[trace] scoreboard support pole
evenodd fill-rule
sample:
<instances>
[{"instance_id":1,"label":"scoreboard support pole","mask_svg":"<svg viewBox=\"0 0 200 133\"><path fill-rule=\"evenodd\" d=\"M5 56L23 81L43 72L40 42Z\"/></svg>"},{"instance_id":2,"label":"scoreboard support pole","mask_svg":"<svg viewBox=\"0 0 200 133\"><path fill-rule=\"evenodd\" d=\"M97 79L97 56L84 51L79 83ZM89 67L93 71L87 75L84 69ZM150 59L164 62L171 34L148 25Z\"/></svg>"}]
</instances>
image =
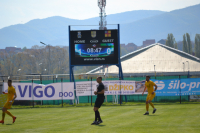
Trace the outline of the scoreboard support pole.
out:
<instances>
[{"instance_id":1,"label":"scoreboard support pole","mask_svg":"<svg viewBox=\"0 0 200 133\"><path fill-rule=\"evenodd\" d=\"M69 36L69 52L68 50L69 54L69 65L70 69L69 67L70 71L70 76L69 74L70 78L70 82L72 82L71 78L72 76L72 72L71 68L72 70L71 61L71 54L70 47L71 49L70 42L70 32L71 28L69 24L68 28L69 32L68 30Z\"/></svg>"},{"instance_id":2,"label":"scoreboard support pole","mask_svg":"<svg viewBox=\"0 0 200 133\"><path fill-rule=\"evenodd\" d=\"M68 30L69 28L69 60L70 74L70 82L76 82L74 81L74 77L73 70L74 66L71 65L71 52L70 48L71 50L70 40L71 42L70 37L71 36L70 33L71 27L70 24Z\"/></svg>"},{"instance_id":3,"label":"scoreboard support pole","mask_svg":"<svg viewBox=\"0 0 200 133\"><path fill-rule=\"evenodd\" d=\"M76 94L76 86L74 78L73 70L74 66L71 65L71 52L70 47L71 49L70 40L70 35L71 37L70 33L71 27L69 24L68 28L69 32L68 30L69 36L69 64L70 76L69 74L70 78L70 82L74 82L74 88L75 92L74 90L75 97L75 101L77 104L77 100L76 102L77 99ZM71 101L72 103L72 100Z\"/></svg>"},{"instance_id":4,"label":"scoreboard support pole","mask_svg":"<svg viewBox=\"0 0 200 133\"><path fill-rule=\"evenodd\" d=\"M124 80L123 75L121 64L120 53L120 26L118 23L118 63L117 67L119 68L119 79L120 77L123 81Z\"/></svg>"},{"instance_id":5,"label":"scoreboard support pole","mask_svg":"<svg viewBox=\"0 0 200 133\"><path fill-rule=\"evenodd\" d=\"M119 80L124 80L122 69L120 55L120 24L118 24L118 64L116 65L119 69ZM121 88L120 89L120 106L122 102ZM125 97L127 103L127 98L125 95Z\"/></svg>"}]
</instances>

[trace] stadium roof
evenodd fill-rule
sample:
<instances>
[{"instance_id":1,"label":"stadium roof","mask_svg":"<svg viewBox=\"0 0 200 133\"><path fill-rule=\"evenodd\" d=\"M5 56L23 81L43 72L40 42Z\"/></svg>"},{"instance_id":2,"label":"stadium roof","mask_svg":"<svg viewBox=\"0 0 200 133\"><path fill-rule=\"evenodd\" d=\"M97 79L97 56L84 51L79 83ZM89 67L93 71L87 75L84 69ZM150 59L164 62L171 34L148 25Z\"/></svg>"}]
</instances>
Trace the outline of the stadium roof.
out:
<instances>
[{"instance_id":1,"label":"stadium roof","mask_svg":"<svg viewBox=\"0 0 200 133\"><path fill-rule=\"evenodd\" d=\"M163 48L169 50L167 51L171 51L167 53L170 54L170 52L179 55L179 56L191 61L191 60L197 62L199 62L199 69L200 67L200 59L194 56L184 52L177 49L173 48L170 47L159 43L155 43L155 44L150 45L146 47L140 49L127 54L121 57L120 56L121 62L123 64L123 62L129 59L139 55L144 52L148 50L153 47L158 46L162 47ZM103 64L102 66L96 68L86 73L87 74L95 73L101 69L103 68ZM122 69L123 69L123 65L122 65ZM152 55L153 57L153 52ZM164 55L167 56L169 55ZM134 74L134 71L133 72Z\"/></svg>"}]
</instances>

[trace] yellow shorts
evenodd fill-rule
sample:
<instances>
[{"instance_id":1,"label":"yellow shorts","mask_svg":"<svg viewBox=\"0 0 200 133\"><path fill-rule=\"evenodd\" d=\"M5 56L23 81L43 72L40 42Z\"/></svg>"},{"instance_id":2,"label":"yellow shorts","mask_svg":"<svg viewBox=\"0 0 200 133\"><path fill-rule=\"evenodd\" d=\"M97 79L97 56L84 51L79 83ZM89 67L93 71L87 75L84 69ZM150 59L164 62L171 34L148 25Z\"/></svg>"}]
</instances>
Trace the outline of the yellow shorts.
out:
<instances>
[{"instance_id":1,"label":"yellow shorts","mask_svg":"<svg viewBox=\"0 0 200 133\"><path fill-rule=\"evenodd\" d=\"M146 98L146 102L147 101L151 100L151 102L154 98L156 94L154 91L154 94L148 94Z\"/></svg>"},{"instance_id":2,"label":"yellow shorts","mask_svg":"<svg viewBox=\"0 0 200 133\"><path fill-rule=\"evenodd\" d=\"M0 108L3 108L4 105L7 100L7 95L1 94L0 95Z\"/></svg>"},{"instance_id":3,"label":"yellow shorts","mask_svg":"<svg viewBox=\"0 0 200 133\"><path fill-rule=\"evenodd\" d=\"M10 109L12 105L14 102L14 100L11 104L8 100L4 105L3 107L7 109Z\"/></svg>"}]
</instances>

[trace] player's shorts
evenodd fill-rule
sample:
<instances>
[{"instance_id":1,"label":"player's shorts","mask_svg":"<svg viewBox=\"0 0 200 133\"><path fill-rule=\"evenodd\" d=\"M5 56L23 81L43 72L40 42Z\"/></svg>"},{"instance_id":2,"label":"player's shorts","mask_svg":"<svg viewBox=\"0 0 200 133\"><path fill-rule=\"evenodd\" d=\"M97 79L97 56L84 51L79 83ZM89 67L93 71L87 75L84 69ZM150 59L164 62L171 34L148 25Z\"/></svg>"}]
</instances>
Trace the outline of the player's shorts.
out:
<instances>
[{"instance_id":1,"label":"player's shorts","mask_svg":"<svg viewBox=\"0 0 200 133\"><path fill-rule=\"evenodd\" d=\"M98 97L95 102L94 108L95 107L96 107L100 108L104 101L105 97Z\"/></svg>"},{"instance_id":2,"label":"player's shorts","mask_svg":"<svg viewBox=\"0 0 200 133\"><path fill-rule=\"evenodd\" d=\"M148 94L146 98L146 102L147 101L151 100L151 102L154 98L156 94L154 91L154 94Z\"/></svg>"},{"instance_id":3,"label":"player's shorts","mask_svg":"<svg viewBox=\"0 0 200 133\"><path fill-rule=\"evenodd\" d=\"M14 100L11 104L8 100L4 105L3 107L7 109L10 109L12 105L14 102Z\"/></svg>"}]
</instances>

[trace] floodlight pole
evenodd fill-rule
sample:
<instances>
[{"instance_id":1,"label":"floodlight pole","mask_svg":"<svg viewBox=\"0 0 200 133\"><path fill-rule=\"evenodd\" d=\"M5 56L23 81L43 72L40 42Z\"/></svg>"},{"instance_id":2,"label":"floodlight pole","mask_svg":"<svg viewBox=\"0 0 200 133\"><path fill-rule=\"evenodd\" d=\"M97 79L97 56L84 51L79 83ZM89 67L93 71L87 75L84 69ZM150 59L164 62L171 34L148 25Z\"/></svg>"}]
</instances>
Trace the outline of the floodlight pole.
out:
<instances>
[{"instance_id":1,"label":"floodlight pole","mask_svg":"<svg viewBox=\"0 0 200 133\"><path fill-rule=\"evenodd\" d=\"M50 59L50 45L48 43L48 45L42 42L39 42L42 44L46 46L48 46L49 50L49 61L48 70L48 74L50 74L50 64L51 66Z\"/></svg>"}]
</instances>

